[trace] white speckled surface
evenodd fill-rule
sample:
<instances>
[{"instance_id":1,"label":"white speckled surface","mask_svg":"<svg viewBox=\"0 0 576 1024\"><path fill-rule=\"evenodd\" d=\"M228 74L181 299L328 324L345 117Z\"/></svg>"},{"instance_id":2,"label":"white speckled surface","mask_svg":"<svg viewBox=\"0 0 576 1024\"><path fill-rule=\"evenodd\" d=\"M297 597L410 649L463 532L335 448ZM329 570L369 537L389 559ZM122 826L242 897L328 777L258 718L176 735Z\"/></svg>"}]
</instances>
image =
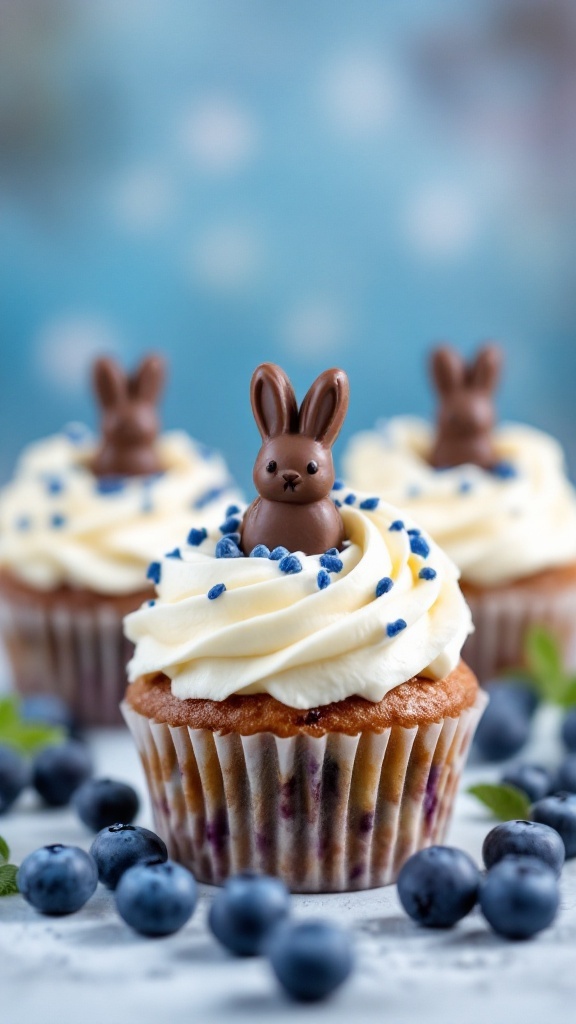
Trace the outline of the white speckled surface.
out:
<instances>
[{"instance_id":1,"label":"white speckled surface","mask_svg":"<svg viewBox=\"0 0 576 1024\"><path fill-rule=\"evenodd\" d=\"M212 890L203 886L199 908L182 932L165 940L147 940L134 935L115 914L112 895L101 888L81 912L63 919L40 918L19 896L0 900L0 1024L189 1024L193 1022L311 1022L387 1021L420 1024L534 1024L551 1019L557 1024L573 1020L576 991L576 860L564 869L562 910L554 927L529 943L508 943L492 935L477 911L451 932L432 933L416 928L399 908L394 887L354 894L294 898L295 915L322 915L348 925L356 936L357 968L352 980L331 1001L308 1008L290 1004L278 992L265 960L231 960L214 942L204 924ZM89 847L91 838L70 811L38 810L31 797L0 821L0 831L10 843L15 862L41 844L60 841ZM97 732L90 736L99 773L130 779L145 794L140 767L127 733ZM460 797L450 840L479 859L481 844L491 822L473 800L464 795ZM561 754L555 737L557 721L552 711L540 715L532 754L548 763ZM469 769L468 777L490 777L490 770ZM151 824L146 805L139 822Z\"/></svg>"}]
</instances>

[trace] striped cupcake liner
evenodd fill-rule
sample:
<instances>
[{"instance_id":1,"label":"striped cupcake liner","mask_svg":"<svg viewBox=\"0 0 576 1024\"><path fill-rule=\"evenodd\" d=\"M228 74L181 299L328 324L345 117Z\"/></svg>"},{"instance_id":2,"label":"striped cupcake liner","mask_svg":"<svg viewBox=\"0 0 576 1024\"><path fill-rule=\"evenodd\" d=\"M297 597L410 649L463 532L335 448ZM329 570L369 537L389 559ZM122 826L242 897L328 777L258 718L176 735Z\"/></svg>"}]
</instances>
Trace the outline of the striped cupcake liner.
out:
<instances>
[{"instance_id":1,"label":"striped cupcake liner","mask_svg":"<svg viewBox=\"0 0 576 1024\"><path fill-rule=\"evenodd\" d=\"M526 631L533 625L545 626L558 636L563 648L566 665L571 670L576 669L576 585L564 585L555 590L548 588L539 593L533 587L524 589L520 586L500 590L496 589L482 593L465 591L466 600L470 607L475 630L466 642L461 656L482 682L488 681L503 669L523 666Z\"/></svg>"},{"instance_id":2,"label":"striped cupcake liner","mask_svg":"<svg viewBox=\"0 0 576 1024\"><path fill-rule=\"evenodd\" d=\"M78 724L84 726L121 725L122 719L119 706L127 685L126 665L133 648L123 635L123 617L128 609L104 602L87 609L74 609L65 604L19 603L0 597L0 633L8 655L14 688L23 696L41 693L57 695L69 705Z\"/></svg>"},{"instance_id":3,"label":"striped cupcake liner","mask_svg":"<svg viewBox=\"0 0 576 1024\"><path fill-rule=\"evenodd\" d=\"M202 882L220 884L236 872L249 869L281 877L293 892L338 892L371 888L392 883L406 859L416 850L443 841L449 825L456 792L469 747L486 698L481 692L475 705L463 711L459 717L408 729L396 725L382 732L351 736L333 733L317 739L304 734L282 739L270 733L244 736L158 723L138 713L125 700L121 708L139 751L148 782L156 830L166 841L171 857L186 865Z\"/></svg>"}]
</instances>

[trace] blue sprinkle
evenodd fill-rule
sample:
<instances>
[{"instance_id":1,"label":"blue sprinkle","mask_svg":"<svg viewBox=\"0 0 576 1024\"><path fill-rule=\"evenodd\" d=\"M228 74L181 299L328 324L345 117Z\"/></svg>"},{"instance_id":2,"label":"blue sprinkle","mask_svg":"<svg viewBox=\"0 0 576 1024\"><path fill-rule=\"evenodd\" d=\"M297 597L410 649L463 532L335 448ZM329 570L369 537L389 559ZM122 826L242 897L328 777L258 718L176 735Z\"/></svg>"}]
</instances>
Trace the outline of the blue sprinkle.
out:
<instances>
[{"instance_id":1,"label":"blue sprinkle","mask_svg":"<svg viewBox=\"0 0 576 1024\"><path fill-rule=\"evenodd\" d=\"M147 602L147 606L150 607L151 607L155 606L156 602L156 600L155 599L151 599Z\"/></svg>"},{"instance_id":2,"label":"blue sprinkle","mask_svg":"<svg viewBox=\"0 0 576 1024\"><path fill-rule=\"evenodd\" d=\"M182 559L182 555L180 550L178 547L165 554L166 558L178 559Z\"/></svg>"},{"instance_id":3,"label":"blue sprinkle","mask_svg":"<svg viewBox=\"0 0 576 1024\"><path fill-rule=\"evenodd\" d=\"M234 540L229 536L225 536L217 542L215 550L215 558L236 558L243 557L243 554Z\"/></svg>"},{"instance_id":4,"label":"blue sprinkle","mask_svg":"<svg viewBox=\"0 0 576 1024\"><path fill-rule=\"evenodd\" d=\"M16 530L21 531L28 531L31 527L31 520L29 516L23 515L16 520L15 525Z\"/></svg>"},{"instance_id":5,"label":"blue sprinkle","mask_svg":"<svg viewBox=\"0 0 576 1024\"><path fill-rule=\"evenodd\" d=\"M426 540L420 534L415 536L411 536L410 541L410 546L412 553L420 556L424 558L427 558L430 552L430 548Z\"/></svg>"},{"instance_id":6,"label":"blue sprinkle","mask_svg":"<svg viewBox=\"0 0 576 1024\"><path fill-rule=\"evenodd\" d=\"M281 571L287 574L297 574L303 569L300 560L294 554L288 554L280 559L278 566Z\"/></svg>"},{"instance_id":7,"label":"blue sprinkle","mask_svg":"<svg viewBox=\"0 0 576 1024\"><path fill-rule=\"evenodd\" d=\"M469 493L472 489L473 484L469 481L465 480L461 481L458 487L458 492L462 494Z\"/></svg>"},{"instance_id":8,"label":"blue sprinkle","mask_svg":"<svg viewBox=\"0 0 576 1024\"><path fill-rule=\"evenodd\" d=\"M514 465L507 461L503 460L492 467L491 472L497 477L503 479L509 479L517 476L517 471Z\"/></svg>"},{"instance_id":9,"label":"blue sprinkle","mask_svg":"<svg viewBox=\"0 0 576 1024\"><path fill-rule=\"evenodd\" d=\"M237 514L240 513L240 507L234 504L230 504L227 508L225 512L225 517L228 518Z\"/></svg>"},{"instance_id":10,"label":"blue sprinkle","mask_svg":"<svg viewBox=\"0 0 576 1024\"><path fill-rule=\"evenodd\" d=\"M96 491L101 494L112 494L121 492L125 486L125 481L123 477L117 476L105 476L97 479L95 486Z\"/></svg>"},{"instance_id":11,"label":"blue sprinkle","mask_svg":"<svg viewBox=\"0 0 576 1024\"><path fill-rule=\"evenodd\" d=\"M329 586L331 581L329 573L326 569L320 569L317 575L317 584L319 589L322 590Z\"/></svg>"},{"instance_id":12,"label":"blue sprinkle","mask_svg":"<svg viewBox=\"0 0 576 1024\"><path fill-rule=\"evenodd\" d=\"M335 491L342 490L345 486L343 481L339 479L336 479L333 484L332 489L333 490Z\"/></svg>"},{"instance_id":13,"label":"blue sprinkle","mask_svg":"<svg viewBox=\"0 0 576 1024\"><path fill-rule=\"evenodd\" d=\"M391 523L389 530L391 532L397 532L401 531L405 528L403 520L396 520Z\"/></svg>"},{"instance_id":14,"label":"blue sprinkle","mask_svg":"<svg viewBox=\"0 0 576 1024\"><path fill-rule=\"evenodd\" d=\"M224 583L218 583L211 588L208 592L207 596L209 600L214 600L226 591L226 587Z\"/></svg>"},{"instance_id":15,"label":"blue sprinkle","mask_svg":"<svg viewBox=\"0 0 576 1024\"><path fill-rule=\"evenodd\" d=\"M50 518L50 524L52 528L58 529L63 527L66 522L66 518L63 514L59 513L54 513Z\"/></svg>"},{"instance_id":16,"label":"blue sprinkle","mask_svg":"<svg viewBox=\"0 0 576 1024\"><path fill-rule=\"evenodd\" d=\"M249 557L256 558L270 558L270 550L267 546L262 544L259 544L254 547L250 553Z\"/></svg>"},{"instance_id":17,"label":"blue sprinkle","mask_svg":"<svg viewBox=\"0 0 576 1024\"><path fill-rule=\"evenodd\" d=\"M47 492L50 494L57 494L61 493L64 489L64 483L60 478L56 477L51 477L46 479L45 483Z\"/></svg>"},{"instance_id":18,"label":"blue sprinkle","mask_svg":"<svg viewBox=\"0 0 576 1024\"><path fill-rule=\"evenodd\" d=\"M395 636L407 627L406 621L400 618L386 625L386 632L387 636L391 638Z\"/></svg>"},{"instance_id":19,"label":"blue sprinkle","mask_svg":"<svg viewBox=\"0 0 576 1024\"><path fill-rule=\"evenodd\" d=\"M408 535L412 537L416 536L420 536L422 531L420 529L416 528L412 528L407 530Z\"/></svg>"},{"instance_id":20,"label":"blue sprinkle","mask_svg":"<svg viewBox=\"0 0 576 1024\"><path fill-rule=\"evenodd\" d=\"M269 558L272 560L280 561L282 558L291 553L284 546L278 546L270 552Z\"/></svg>"},{"instance_id":21,"label":"blue sprinkle","mask_svg":"<svg viewBox=\"0 0 576 1024\"><path fill-rule=\"evenodd\" d=\"M234 533L237 531L241 521L239 518L232 516L228 517L224 523L220 525L219 529L222 534L227 535Z\"/></svg>"},{"instance_id":22,"label":"blue sprinkle","mask_svg":"<svg viewBox=\"0 0 576 1024\"><path fill-rule=\"evenodd\" d=\"M198 499L193 503L192 507L196 509L201 509L214 501L218 498L228 489L227 486L222 486L217 488L213 488L206 492Z\"/></svg>"},{"instance_id":23,"label":"blue sprinkle","mask_svg":"<svg viewBox=\"0 0 576 1024\"><path fill-rule=\"evenodd\" d=\"M392 579L388 577L384 577L379 580L376 586L376 597L378 598L384 594L388 593L392 588L394 584Z\"/></svg>"},{"instance_id":24,"label":"blue sprinkle","mask_svg":"<svg viewBox=\"0 0 576 1024\"><path fill-rule=\"evenodd\" d=\"M200 546L207 537L207 530L204 528L192 528L189 533L187 539L187 543L191 546Z\"/></svg>"},{"instance_id":25,"label":"blue sprinkle","mask_svg":"<svg viewBox=\"0 0 576 1024\"><path fill-rule=\"evenodd\" d=\"M156 561L151 563L148 567L146 575L147 579L151 580L155 584L159 584L161 577L161 564Z\"/></svg>"},{"instance_id":26,"label":"blue sprinkle","mask_svg":"<svg viewBox=\"0 0 576 1024\"><path fill-rule=\"evenodd\" d=\"M420 570L419 574L419 578L429 581L435 579L437 575L436 570L430 567L425 567Z\"/></svg>"},{"instance_id":27,"label":"blue sprinkle","mask_svg":"<svg viewBox=\"0 0 576 1024\"><path fill-rule=\"evenodd\" d=\"M320 565L330 572L339 573L343 568L343 562L338 556L326 553L320 556Z\"/></svg>"},{"instance_id":28,"label":"blue sprinkle","mask_svg":"<svg viewBox=\"0 0 576 1024\"><path fill-rule=\"evenodd\" d=\"M376 497L373 497L362 500L359 506L361 510L373 510L377 508L379 503L379 498Z\"/></svg>"},{"instance_id":29,"label":"blue sprinkle","mask_svg":"<svg viewBox=\"0 0 576 1024\"><path fill-rule=\"evenodd\" d=\"M330 547L332 548L327 549L325 553L327 555L332 555L338 557L340 553L338 548L334 547Z\"/></svg>"},{"instance_id":30,"label":"blue sprinkle","mask_svg":"<svg viewBox=\"0 0 576 1024\"><path fill-rule=\"evenodd\" d=\"M356 495L353 493L349 493L344 500L344 503L348 505L354 505L354 504L356 500Z\"/></svg>"},{"instance_id":31,"label":"blue sprinkle","mask_svg":"<svg viewBox=\"0 0 576 1024\"><path fill-rule=\"evenodd\" d=\"M338 508L341 508L342 506L342 502L338 499L333 499L333 501L334 505Z\"/></svg>"},{"instance_id":32,"label":"blue sprinkle","mask_svg":"<svg viewBox=\"0 0 576 1024\"><path fill-rule=\"evenodd\" d=\"M225 535L230 539L239 547L240 547L240 542L241 536L239 532L235 532Z\"/></svg>"}]
</instances>

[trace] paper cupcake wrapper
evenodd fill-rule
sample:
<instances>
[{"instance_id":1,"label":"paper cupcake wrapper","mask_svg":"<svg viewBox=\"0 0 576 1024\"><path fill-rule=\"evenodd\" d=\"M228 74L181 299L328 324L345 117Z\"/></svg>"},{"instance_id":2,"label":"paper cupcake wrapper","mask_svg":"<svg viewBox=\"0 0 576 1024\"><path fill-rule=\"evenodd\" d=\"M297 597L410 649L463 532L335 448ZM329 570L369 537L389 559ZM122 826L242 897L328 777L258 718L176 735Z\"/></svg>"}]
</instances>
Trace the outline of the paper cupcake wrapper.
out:
<instances>
[{"instance_id":1,"label":"paper cupcake wrapper","mask_svg":"<svg viewBox=\"0 0 576 1024\"><path fill-rule=\"evenodd\" d=\"M355 736L332 733L319 739L303 734L290 738L279 738L270 733L242 736L160 724L134 711L125 700L121 710L137 744L149 786L156 830L166 842L171 856L186 866L203 882L220 884L233 873L249 869L281 877L293 892L335 892L372 888L393 882L406 859L417 849L444 841L461 773L486 697L480 692L476 705L463 711L460 716L408 729L396 726L380 733L365 733Z\"/></svg>"},{"instance_id":2,"label":"paper cupcake wrapper","mask_svg":"<svg viewBox=\"0 0 576 1024\"><path fill-rule=\"evenodd\" d=\"M62 604L19 603L0 598L0 630L11 667L15 689L22 695L45 693L60 696L71 709L78 724L86 726L123 724L119 706L127 685L126 666L133 648L123 635L123 616L127 610L104 602L89 609L74 609Z\"/></svg>"},{"instance_id":3,"label":"paper cupcake wrapper","mask_svg":"<svg viewBox=\"0 0 576 1024\"><path fill-rule=\"evenodd\" d=\"M487 591L483 593L464 593L471 610L475 631L467 640L462 653L463 657L482 683L490 679L503 669L523 666L524 658L524 648L526 632L531 626L538 625L548 628L559 637L563 648L566 667L572 670L576 669L576 584L571 586L564 584L555 591L549 588L538 594L533 587L524 589L519 586L508 589Z\"/></svg>"}]
</instances>

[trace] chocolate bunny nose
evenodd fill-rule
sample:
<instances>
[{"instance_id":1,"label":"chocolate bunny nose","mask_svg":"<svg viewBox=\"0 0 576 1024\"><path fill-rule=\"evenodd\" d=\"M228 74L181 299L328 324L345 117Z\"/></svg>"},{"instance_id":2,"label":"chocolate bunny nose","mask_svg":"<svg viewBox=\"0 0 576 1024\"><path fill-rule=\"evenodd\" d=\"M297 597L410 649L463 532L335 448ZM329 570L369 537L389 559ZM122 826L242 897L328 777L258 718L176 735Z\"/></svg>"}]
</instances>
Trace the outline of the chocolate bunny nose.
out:
<instances>
[{"instance_id":1,"label":"chocolate bunny nose","mask_svg":"<svg viewBox=\"0 0 576 1024\"><path fill-rule=\"evenodd\" d=\"M283 478L286 482L284 486L285 491L289 486L293 492L297 483L301 481L301 476L298 472L294 471L287 471L282 474Z\"/></svg>"}]
</instances>

